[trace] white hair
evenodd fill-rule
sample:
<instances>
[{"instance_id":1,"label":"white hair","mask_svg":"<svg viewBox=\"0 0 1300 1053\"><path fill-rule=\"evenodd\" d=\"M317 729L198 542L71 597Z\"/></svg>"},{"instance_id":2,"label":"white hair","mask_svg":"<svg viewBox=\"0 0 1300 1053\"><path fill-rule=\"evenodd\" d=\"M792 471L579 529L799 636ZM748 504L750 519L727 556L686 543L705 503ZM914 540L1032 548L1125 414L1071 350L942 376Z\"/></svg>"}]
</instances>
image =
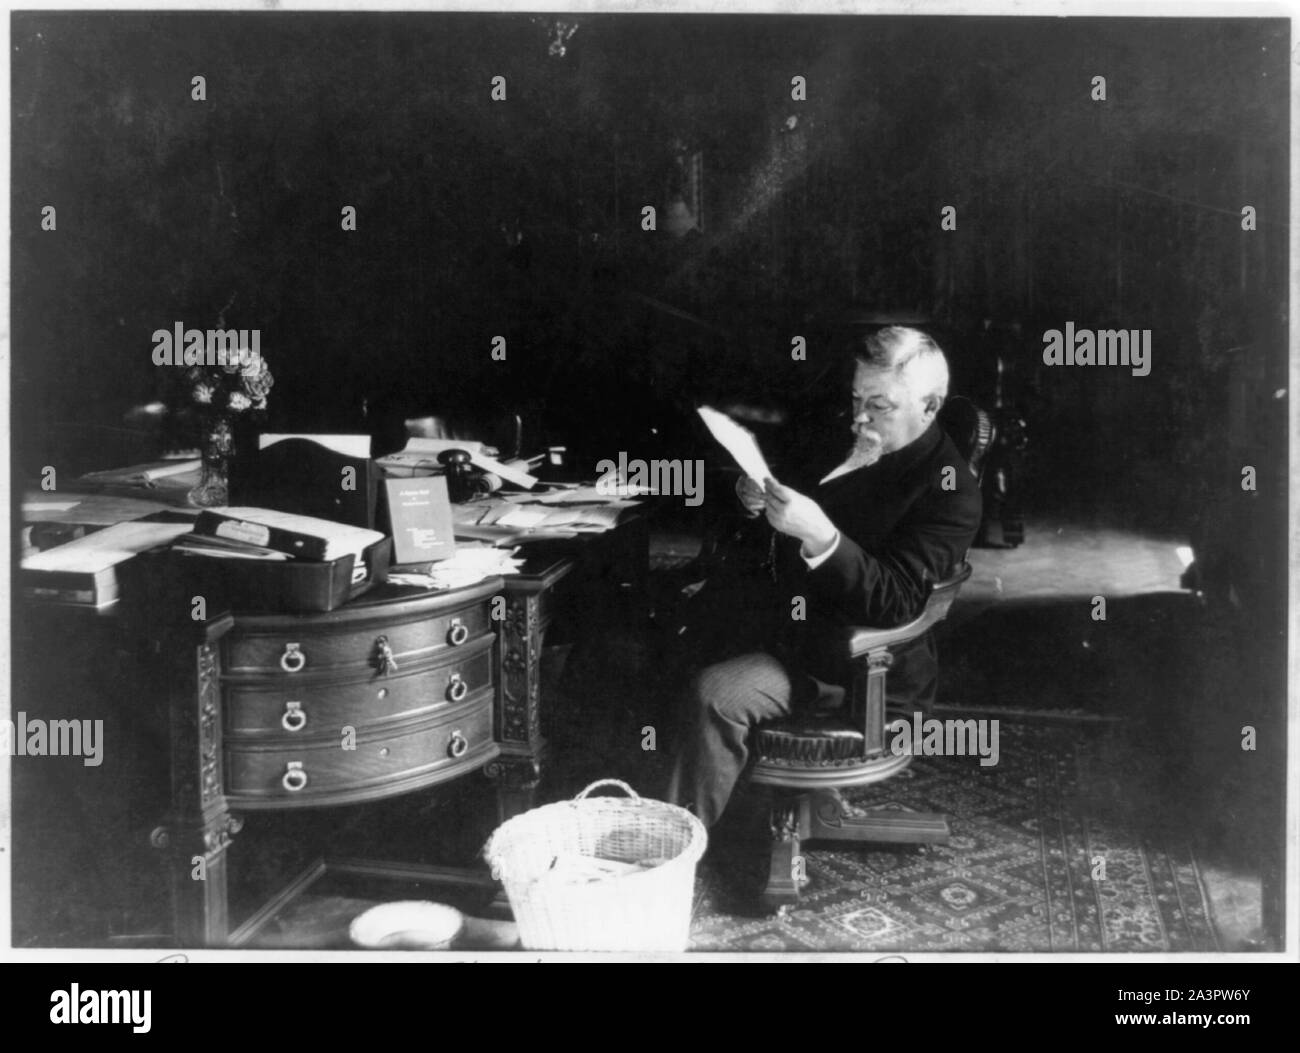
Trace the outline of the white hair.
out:
<instances>
[{"instance_id":1,"label":"white hair","mask_svg":"<svg viewBox=\"0 0 1300 1053\"><path fill-rule=\"evenodd\" d=\"M904 382L911 391L919 397L936 396L941 402L947 397L949 382L949 371L946 358L942 350L932 338L920 330L899 326L889 326L868 335L853 337L852 348L857 361L869 370L892 372Z\"/></svg>"}]
</instances>

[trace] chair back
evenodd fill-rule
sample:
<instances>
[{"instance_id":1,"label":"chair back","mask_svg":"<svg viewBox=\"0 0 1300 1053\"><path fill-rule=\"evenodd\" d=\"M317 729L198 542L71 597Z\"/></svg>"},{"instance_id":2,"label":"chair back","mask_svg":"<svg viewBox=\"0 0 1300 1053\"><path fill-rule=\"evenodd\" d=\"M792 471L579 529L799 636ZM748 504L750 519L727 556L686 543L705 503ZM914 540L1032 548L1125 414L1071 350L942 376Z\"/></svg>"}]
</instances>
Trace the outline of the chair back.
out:
<instances>
[{"instance_id":1,"label":"chair back","mask_svg":"<svg viewBox=\"0 0 1300 1053\"><path fill-rule=\"evenodd\" d=\"M972 568L969 563L963 562L954 575L934 585L923 616L929 619L929 624L933 625L946 617L962 586L971 576Z\"/></svg>"},{"instance_id":2,"label":"chair back","mask_svg":"<svg viewBox=\"0 0 1300 1053\"><path fill-rule=\"evenodd\" d=\"M511 460L521 455L524 438L524 420L521 414L507 410L474 416L465 414L440 416L436 415L407 419L403 422L408 437L481 441L496 449L501 460Z\"/></svg>"},{"instance_id":3,"label":"chair back","mask_svg":"<svg viewBox=\"0 0 1300 1053\"><path fill-rule=\"evenodd\" d=\"M997 431L991 415L963 396L952 396L945 401L939 412L939 422L952 440L959 453L971 468L977 479L982 481L985 459L997 436Z\"/></svg>"}]
</instances>

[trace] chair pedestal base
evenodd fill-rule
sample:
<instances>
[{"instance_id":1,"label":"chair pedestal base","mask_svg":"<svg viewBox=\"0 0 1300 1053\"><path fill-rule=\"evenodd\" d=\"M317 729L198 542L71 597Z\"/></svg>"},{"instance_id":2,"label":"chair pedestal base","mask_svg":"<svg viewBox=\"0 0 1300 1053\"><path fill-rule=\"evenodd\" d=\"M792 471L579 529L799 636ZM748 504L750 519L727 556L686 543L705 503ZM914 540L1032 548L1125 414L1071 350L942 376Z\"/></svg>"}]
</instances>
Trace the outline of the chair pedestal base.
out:
<instances>
[{"instance_id":1,"label":"chair pedestal base","mask_svg":"<svg viewBox=\"0 0 1300 1053\"><path fill-rule=\"evenodd\" d=\"M797 903L805 876L805 864L800 851L802 841L829 840L893 843L944 844L950 840L950 831L946 817L942 814L895 811L880 811L863 814L852 814L846 811L842 797L829 791L795 792L776 790L771 810L771 841L768 878L761 895L762 904L770 910Z\"/></svg>"}]
</instances>

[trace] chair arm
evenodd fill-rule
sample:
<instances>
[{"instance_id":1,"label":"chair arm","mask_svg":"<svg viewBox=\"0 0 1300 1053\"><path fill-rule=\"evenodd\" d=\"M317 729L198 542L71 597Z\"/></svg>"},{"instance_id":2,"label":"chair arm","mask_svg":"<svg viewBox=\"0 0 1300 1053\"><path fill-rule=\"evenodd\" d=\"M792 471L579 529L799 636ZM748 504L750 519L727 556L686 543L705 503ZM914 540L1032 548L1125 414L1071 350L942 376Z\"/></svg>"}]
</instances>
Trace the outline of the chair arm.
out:
<instances>
[{"instance_id":1,"label":"chair arm","mask_svg":"<svg viewBox=\"0 0 1300 1053\"><path fill-rule=\"evenodd\" d=\"M848 641L850 658L856 659L883 648L890 648L917 638L923 634L938 619L928 618L928 608L921 616L903 625L890 629L856 628L852 630Z\"/></svg>"},{"instance_id":2,"label":"chair arm","mask_svg":"<svg viewBox=\"0 0 1300 1053\"><path fill-rule=\"evenodd\" d=\"M968 563L963 562L956 573L951 577L934 585L923 611L917 618L900 626L886 629L864 627L850 628L848 638L849 657L855 659L860 658L870 653L911 641L921 636L935 624L945 618L962 584L970 577L972 569Z\"/></svg>"}]
</instances>

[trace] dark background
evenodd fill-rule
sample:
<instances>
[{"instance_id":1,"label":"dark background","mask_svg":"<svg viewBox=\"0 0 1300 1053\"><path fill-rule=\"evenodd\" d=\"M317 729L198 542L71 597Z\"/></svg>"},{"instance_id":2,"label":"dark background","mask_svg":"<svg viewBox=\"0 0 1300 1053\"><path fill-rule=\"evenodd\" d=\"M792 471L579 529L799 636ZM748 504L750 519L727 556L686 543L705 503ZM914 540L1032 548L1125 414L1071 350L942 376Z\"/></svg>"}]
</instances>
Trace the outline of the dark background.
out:
<instances>
[{"instance_id":1,"label":"dark background","mask_svg":"<svg viewBox=\"0 0 1300 1053\"><path fill-rule=\"evenodd\" d=\"M563 55L551 54L554 18L486 15L34 13L13 16L13 430L20 474L48 463L62 425L119 424L130 405L174 397L175 376L150 364L152 330L185 325L257 328L274 375L269 427L373 431L383 448L399 444L402 416L486 404L529 409L539 439L567 443L585 458L700 453L689 409L701 399L741 398L783 406L826 393L831 324L847 308L909 312L932 321L948 348L959 391L987 392L992 349L1007 359L1009 386L1034 440L1024 499L1030 510L1072 509L1185 534L1215 505L1240 500L1240 465L1254 464L1272 512L1284 509L1286 376L1288 25L1284 20L581 16ZM1152 374L1139 378L1120 368L1044 368L1041 333L1069 321L1081 328L1152 329ZM703 231L678 238L664 228L668 202L681 183L677 158L703 152ZM790 361L791 335L809 338L809 361ZM40 231L40 208L58 207L58 231ZM660 230L642 231L640 208L657 206ZM790 100L791 76L808 78L807 102ZM509 338L506 363L489 359L495 334ZM508 100L490 101L492 76L507 77ZM1241 231L1241 205L1257 208L1258 230ZM357 208L357 231L340 230L341 206ZM191 101L190 78L206 77L207 102ZM957 231L939 229L944 205L957 207ZM1094 75L1107 77L1107 101L1089 98Z\"/></svg>"},{"instance_id":2,"label":"dark background","mask_svg":"<svg viewBox=\"0 0 1300 1053\"><path fill-rule=\"evenodd\" d=\"M403 416L503 408L523 410L540 442L566 443L582 466L604 457L716 456L691 416L698 402L748 402L797 415L839 398L831 339L846 311L925 319L950 354L955 390L988 402L999 355L1011 409L1026 421L1031 444L1015 492L1033 533L1062 520L1123 526L1191 543L1224 617L1197 634L1135 615L1104 651L1061 659L1077 617L1014 611L965 636L969 666L1030 693L1056 681L1181 729L1251 719L1264 728L1285 728L1289 27L1287 20L583 16L563 55L553 54L555 18L482 15L43 13L12 16L12 450L16 479L123 464L123 415L142 402L176 402L176 372L152 365L152 331L170 326L256 328L275 379L267 428L373 432L379 453L400 444ZM1145 767L1186 770L1193 791L1160 791L1206 823L1256 823L1283 856L1284 734L1273 733L1274 767L1226 811L1219 752L1157 748ZM1084 329L1151 329L1152 371L1042 365L1042 331L1070 322ZM702 230L676 237L666 223L685 156L703 154ZM98 697L109 675L65 658L83 680L66 697ZM1097 670L1137 669L1131 698ZM47 840L68 847L87 834L74 824ZM790 360L792 335L808 338L808 361ZM641 230L642 206L658 208L659 230ZM40 230L42 206L58 208L57 231ZM496 334L509 338L506 363L489 358ZM357 208L357 231L340 230L342 206ZM1241 230L1241 206L1257 209L1258 230ZM807 101L790 99L794 75L807 77ZM507 101L490 100L495 75L507 77ZM206 77L207 101L191 101L193 76ZM940 230L945 205L957 208L957 230ZM1107 101L1089 97L1097 75L1107 77ZM1241 489L1244 465L1257 469L1257 490Z\"/></svg>"}]
</instances>

